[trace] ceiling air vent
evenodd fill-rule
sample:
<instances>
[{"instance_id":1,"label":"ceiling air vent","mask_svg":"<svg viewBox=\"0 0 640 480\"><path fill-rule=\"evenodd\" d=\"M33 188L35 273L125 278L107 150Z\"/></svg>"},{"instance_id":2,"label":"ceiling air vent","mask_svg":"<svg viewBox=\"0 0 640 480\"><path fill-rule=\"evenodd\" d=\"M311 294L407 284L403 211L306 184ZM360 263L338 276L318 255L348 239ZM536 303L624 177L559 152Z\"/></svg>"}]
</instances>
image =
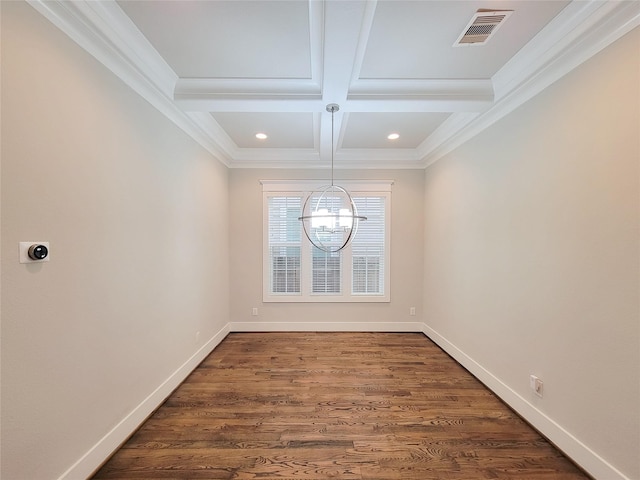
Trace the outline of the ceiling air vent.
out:
<instances>
[{"instance_id":1,"label":"ceiling air vent","mask_svg":"<svg viewBox=\"0 0 640 480\"><path fill-rule=\"evenodd\" d=\"M465 46L484 45L495 33L504 22L514 11L509 10L478 10L456 41L453 46Z\"/></svg>"}]
</instances>

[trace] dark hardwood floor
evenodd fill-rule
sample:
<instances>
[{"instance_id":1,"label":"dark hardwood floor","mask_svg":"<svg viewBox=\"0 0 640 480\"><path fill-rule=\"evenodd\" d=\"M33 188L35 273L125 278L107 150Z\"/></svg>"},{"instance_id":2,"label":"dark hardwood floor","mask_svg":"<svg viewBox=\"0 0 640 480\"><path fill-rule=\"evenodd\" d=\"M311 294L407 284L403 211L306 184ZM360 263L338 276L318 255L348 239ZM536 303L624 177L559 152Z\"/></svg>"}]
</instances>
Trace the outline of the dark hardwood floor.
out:
<instances>
[{"instance_id":1,"label":"dark hardwood floor","mask_svg":"<svg viewBox=\"0 0 640 480\"><path fill-rule=\"evenodd\" d=\"M586 479L584 474L485 387L422 334L412 333L231 333L95 475L94 479L362 479L370 480L485 479Z\"/></svg>"}]
</instances>

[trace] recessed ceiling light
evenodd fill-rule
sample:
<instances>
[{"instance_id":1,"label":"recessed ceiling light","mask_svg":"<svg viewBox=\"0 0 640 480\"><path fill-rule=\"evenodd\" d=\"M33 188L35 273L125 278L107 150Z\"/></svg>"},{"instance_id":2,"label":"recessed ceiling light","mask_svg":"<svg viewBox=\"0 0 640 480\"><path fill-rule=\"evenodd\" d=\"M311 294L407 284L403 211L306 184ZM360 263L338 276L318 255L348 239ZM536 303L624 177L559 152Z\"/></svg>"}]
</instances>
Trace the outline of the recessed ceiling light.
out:
<instances>
[{"instance_id":1,"label":"recessed ceiling light","mask_svg":"<svg viewBox=\"0 0 640 480\"><path fill-rule=\"evenodd\" d=\"M390 140L394 140L398 139L400 135L397 133L392 133L387 136L387 138Z\"/></svg>"},{"instance_id":2,"label":"recessed ceiling light","mask_svg":"<svg viewBox=\"0 0 640 480\"><path fill-rule=\"evenodd\" d=\"M268 136L264 133L258 133L254 136L258 139L263 140L268 138Z\"/></svg>"}]
</instances>

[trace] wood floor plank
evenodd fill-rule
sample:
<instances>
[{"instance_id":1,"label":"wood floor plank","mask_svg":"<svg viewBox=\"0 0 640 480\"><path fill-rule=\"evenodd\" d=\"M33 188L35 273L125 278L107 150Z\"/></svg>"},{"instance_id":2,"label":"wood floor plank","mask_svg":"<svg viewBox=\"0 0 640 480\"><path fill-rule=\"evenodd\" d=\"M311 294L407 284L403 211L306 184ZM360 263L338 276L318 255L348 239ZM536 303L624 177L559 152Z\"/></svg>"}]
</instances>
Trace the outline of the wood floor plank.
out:
<instances>
[{"instance_id":1,"label":"wood floor plank","mask_svg":"<svg viewBox=\"0 0 640 480\"><path fill-rule=\"evenodd\" d=\"M473 479L574 480L589 478L473 377L422 334L402 333L235 333L228 336L92 478L98 479L275 479L320 480L332 479L383 480Z\"/></svg>"}]
</instances>

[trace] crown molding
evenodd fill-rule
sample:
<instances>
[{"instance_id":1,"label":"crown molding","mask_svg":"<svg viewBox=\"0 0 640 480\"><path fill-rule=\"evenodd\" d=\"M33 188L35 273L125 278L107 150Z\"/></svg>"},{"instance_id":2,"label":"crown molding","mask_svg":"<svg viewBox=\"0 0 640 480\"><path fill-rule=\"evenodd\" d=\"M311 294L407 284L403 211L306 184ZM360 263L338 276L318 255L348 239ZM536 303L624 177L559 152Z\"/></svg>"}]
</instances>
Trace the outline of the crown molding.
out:
<instances>
[{"instance_id":1,"label":"crown molding","mask_svg":"<svg viewBox=\"0 0 640 480\"><path fill-rule=\"evenodd\" d=\"M198 123L202 117L189 115L177 106L173 99L174 88L178 77L122 10L115 1L109 2L50 0L26 0L30 5L104 65L142 97L224 164L230 167L231 159L206 129L211 125Z\"/></svg>"},{"instance_id":2,"label":"crown molding","mask_svg":"<svg viewBox=\"0 0 640 480\"><path fill-rule=\"evenodd\" d=\"M302 192L317 190L320 181L317 179L312 180L306 179L288 179L284 180L272 179L259 179L263 192L291 192L295 191ZM342 187L346 188L351 192L368 192L372 191L385 192L391 192L395 181L386 179L369 179L367 180L336 180Z\"/></svg>"},{"instance_id":3,"label":"crown molding","mask_svg":"<svg viewBox=\"0 0 640 480\"><path fill-rule=\"evenodd\" d=\"M453 114L442 123L417 149L417 153L423 161L422 166L427 167L442 157L443 153L438 157L438 149L452 139L455 139L456 135L460 135L468 125L478 118L479 113L475 112L462 112ZM455 144L452 149L459 145Z\"/></svg>"},{"instance_id":4,"label":"crown molding","mask_svg":"<svg viewBox=\"0 0 640 480\"><path fill-rule=\"evenodd\" d=\"M508 114L584 62L640 24L640 2L633 1L594 0L590 1L573 1L531 41L499 71L492 78L496 98L493 106L477 116L454 115L431 135L419 148L423 155L422 167L428 167Z\"/></svg>"},{"instance_id":5,"label":"crown molding","mask_svg":"<svg viewBox=\"0 0 640 480\"><path fill-rule=\"evenodd\" d=\"M77 43L126 82L141 89L146 88L170 98L172 95L177 76L169 66L115 2L99 2L83 1L71 2L63 0L26 0L29 4L59 28Z\"/></svg>"},{"instance_id":6,"label":"crown molding","mask_svg":"<svg viewBox=\"0 0 640 480\"><path fill-rule=\"evenodd\" d=\"M499 71L492 78L497 101L514 93L527 81L535 81L535 87L540 91L600 51L639 24L640 16L640 2L624 0L596 0L587 2L572 2L555 18L530 42Z\"/></svg>"}]
</instances>

